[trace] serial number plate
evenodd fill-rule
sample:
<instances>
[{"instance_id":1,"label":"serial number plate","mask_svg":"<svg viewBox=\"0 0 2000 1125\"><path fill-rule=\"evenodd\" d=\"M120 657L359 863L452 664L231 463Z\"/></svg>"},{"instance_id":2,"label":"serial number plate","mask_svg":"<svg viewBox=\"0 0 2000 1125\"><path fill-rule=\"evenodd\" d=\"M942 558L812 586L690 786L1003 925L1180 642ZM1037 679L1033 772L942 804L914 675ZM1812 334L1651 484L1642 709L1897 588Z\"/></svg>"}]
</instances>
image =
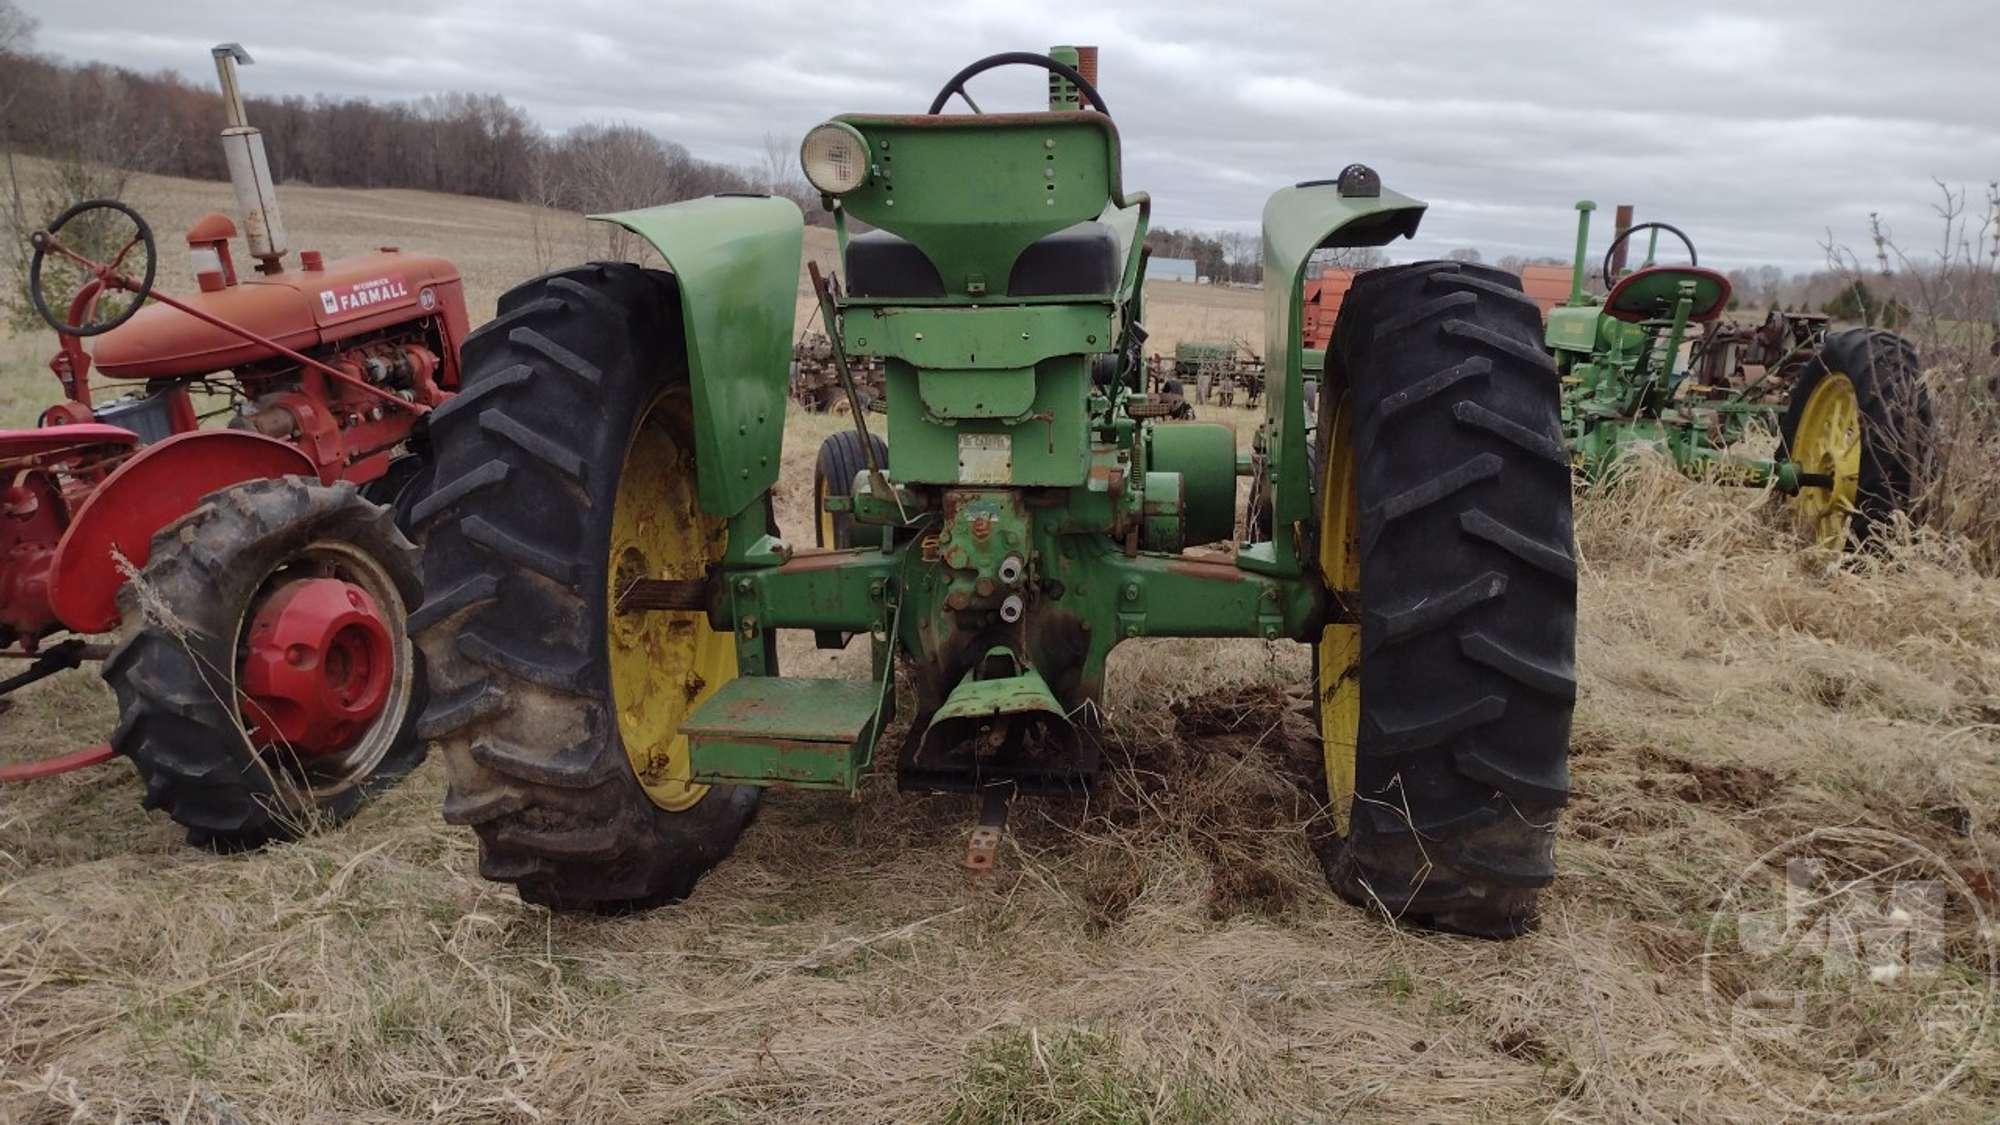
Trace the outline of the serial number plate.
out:
<instances>
[{"instance_id":1,"label":"serial number plate","mask_svg":"<svg viewBox=\"0 0 2000 1125\"><path fill-rule=\"evenodd\" d=\"M961 433L958 439L958 482L974 484L1010 484L1012 480L1011 434Z\"/></svg>"}]
</instances>

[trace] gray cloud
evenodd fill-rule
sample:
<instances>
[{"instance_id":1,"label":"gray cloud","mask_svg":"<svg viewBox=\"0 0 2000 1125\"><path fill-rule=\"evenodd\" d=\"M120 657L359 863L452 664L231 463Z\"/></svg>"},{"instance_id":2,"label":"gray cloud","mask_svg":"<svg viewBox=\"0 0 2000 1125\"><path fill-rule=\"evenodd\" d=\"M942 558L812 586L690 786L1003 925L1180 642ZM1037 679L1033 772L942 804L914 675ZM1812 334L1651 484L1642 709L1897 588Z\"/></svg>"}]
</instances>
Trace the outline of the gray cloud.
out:
<instances>
[{"instance_id":1,"label":"gray cloud","mask_svg":"<svg viewBox=\"0 0 2000 1125\"><path fill-rule=\"evenodd\" d=\"M1420 240L1393 249L1402 258L1473 244L1488 254L1566 252L1575 198L1635 202L1643 215L1684 225L1715 264L1816 267L1825 233L1860 244L1873 210L1914 241L1932 238L1933 178L1975 188L2000 174L2000 66L1993 65L1986 0L1945 0L1897 5L1828 0L1813 5L1687 2L1647 13L1622 4L1422 1L1392 5L1157 3L886 4L524 2L520 0L344 0L337 4L30 0L45 51L211 80L205 48L222 39L241 39L259 60L245 82L260 94L323 93L397 99L448 90L498 91L553 129L593 120L641 123L711 159L754 164L765 132L794 137L834 111L917 110L961 63L993 51L1092 41L1103 49L1102 86L1124 136L1127 184L1150 190L1162 225L1251 229L1269 189L1366 160L1394 187L1433 202ZM1041 80L1025 71L987 75L975 87L986 108L1035 105Z\"/></svg>"}]
</instances>

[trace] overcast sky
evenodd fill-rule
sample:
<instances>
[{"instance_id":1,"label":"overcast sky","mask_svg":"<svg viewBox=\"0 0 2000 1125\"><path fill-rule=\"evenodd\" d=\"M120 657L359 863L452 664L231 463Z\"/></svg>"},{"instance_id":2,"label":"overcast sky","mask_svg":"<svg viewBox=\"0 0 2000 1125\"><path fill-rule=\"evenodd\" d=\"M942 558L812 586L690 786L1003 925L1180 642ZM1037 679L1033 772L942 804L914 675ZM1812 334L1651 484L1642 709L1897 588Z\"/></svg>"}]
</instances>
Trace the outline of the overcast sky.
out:
<instances>
[{"instance_id":1,"label":"overcast sky","mask_svg":"<svg viewBox=\"0 0 2000 1125\"><path fill-rule=\"evenodd\" d=\"M1829 227L1840 241L1865 244L1867 213L1880 210L1907 243L1935 242L1933 178L1970 188L1976 200L2000 169L2000 5L1991 0L1668 3L1645 15L1628 4L1539 2L1266 3L1171 0L1137 3L1019 0L979 3L476 0L271 0L255 5L209 0L25 0L44 52L214 80L208 46L239 39L256 58L244 86L261 95L331 93L393 100L449 90L501 93L553 130L588 121L639 123L711 160L756 164L766 132L792 138L836 111L922 111L937 86L973 57L1066 42L1101 46L1100 88L1123 134L1126 185L1152 192L1156 225L1252 229L1272 188L1365 161L1392 187L1432 203L1418 241L1389 248L1399 260L1471 244L1487 255L1569 252L1575 199L1636 203L1640 214L1686 228L1709 263L1816 268ZM1036 107L1040 76L1018 69L972 83L984 109Z\"/></svg>"}]
</instances>

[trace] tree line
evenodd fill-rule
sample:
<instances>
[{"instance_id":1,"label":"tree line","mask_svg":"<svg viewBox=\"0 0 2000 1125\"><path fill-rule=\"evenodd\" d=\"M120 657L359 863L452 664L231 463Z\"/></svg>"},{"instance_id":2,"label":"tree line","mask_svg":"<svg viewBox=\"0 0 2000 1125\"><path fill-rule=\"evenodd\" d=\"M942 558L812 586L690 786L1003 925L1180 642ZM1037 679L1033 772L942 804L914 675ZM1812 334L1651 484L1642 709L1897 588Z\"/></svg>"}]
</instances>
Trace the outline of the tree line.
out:
<instances>
[{"instance_id":1,"label":"tree line","mask_svg":"<svg viewBox=\"0 0 2000 1125\"><path fill-rule=\"evenodd\" d=\"M246 97L249 120L263 131L274 180L337 187L418 189L532 203L576 211L624 209L728 191L768 191L793 198L809 216L821 214L817 196L790 165L770 160L756 170L696 158L684 146L632 125L590 124L551 134L499 94L450 93L408 101L378 102L352 97ZM0 139L9 150L71 162L103 163L139 172L212 180L228 178L217 135L223 119L220 93L170 72L148 74L110 65L70 63L31 53L20 43L0 51Z\"/></svg>"}]
</instances>

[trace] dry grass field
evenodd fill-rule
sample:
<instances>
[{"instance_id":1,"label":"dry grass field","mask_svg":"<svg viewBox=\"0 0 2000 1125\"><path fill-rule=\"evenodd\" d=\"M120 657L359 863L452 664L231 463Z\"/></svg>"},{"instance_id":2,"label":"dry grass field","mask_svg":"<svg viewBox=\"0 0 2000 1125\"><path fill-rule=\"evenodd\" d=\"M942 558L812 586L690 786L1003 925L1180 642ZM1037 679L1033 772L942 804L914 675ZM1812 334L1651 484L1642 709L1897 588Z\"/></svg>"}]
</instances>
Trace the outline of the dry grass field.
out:
<instances>
[{"instance_id":1,"label":"dry grass field","mask_svg":"<svg viewBox=\"0 0 2000 1125\"><path fill-rule=\"evenodd\" d=\"M1578 503L1581 604L1574 785L1540 931L1506 944L1402 932L1330 895L1299 827L1316 810L1298 766L1316 752L1305 699L1306 652L1291 644L1129 643L1114 661L1105 781L1093 800L1020 804L994 877L971 883L959 867L972 812L965 800L900 796L879 776L858 796L774 791L740 849L681 907L621 920L553 916L478 878L473 836L439 821L442 779L434 764L340 829L257 854L223 857L189 850L120 764L0 792L0 1121L777 1121L1124 1122L1456 1120L1685 1121L1784 1119L1788 1105L1889 1110L1940 1084L1899 1119L1992 1120L2000 1098L2000 1022L1985 1018L1992 928L1972 902L2000 919L1994 839L2000 778L2000 582L1978 576L1950 543L1915 537L1855 563L1805 553L1771 498L1643 471ZM1738 875L1790 839L1819 828L1818 854L1858 877L1910 862L1970 890L1937 920L1935 956L1901 977L1836 958L1755 957L1755 942L1712 942ZM593 245L575 218L464 198L298 189L283 198L297 243L341 254L388 242L450 254L467 270L477 319L510 281ZM32 688L0 722L0 761L102 739L114 721L108 692L88 671ZM1155 340L1257 332L1255 295L1167 285L1154 293ZM1785 988L1808 998L1815 1033L1747 1035L1709 1005ZM786 532L805 540L812 456L831 419L800 417L790 426L778 510ZM223 185L143 180L131 195L167 238L228 195ZM5 345L0 400L15 425L52 391L40 337ZM784 650L789 669L864 672L863 653L815 653L803 641Z\"/></svg>"}]
</instances>

